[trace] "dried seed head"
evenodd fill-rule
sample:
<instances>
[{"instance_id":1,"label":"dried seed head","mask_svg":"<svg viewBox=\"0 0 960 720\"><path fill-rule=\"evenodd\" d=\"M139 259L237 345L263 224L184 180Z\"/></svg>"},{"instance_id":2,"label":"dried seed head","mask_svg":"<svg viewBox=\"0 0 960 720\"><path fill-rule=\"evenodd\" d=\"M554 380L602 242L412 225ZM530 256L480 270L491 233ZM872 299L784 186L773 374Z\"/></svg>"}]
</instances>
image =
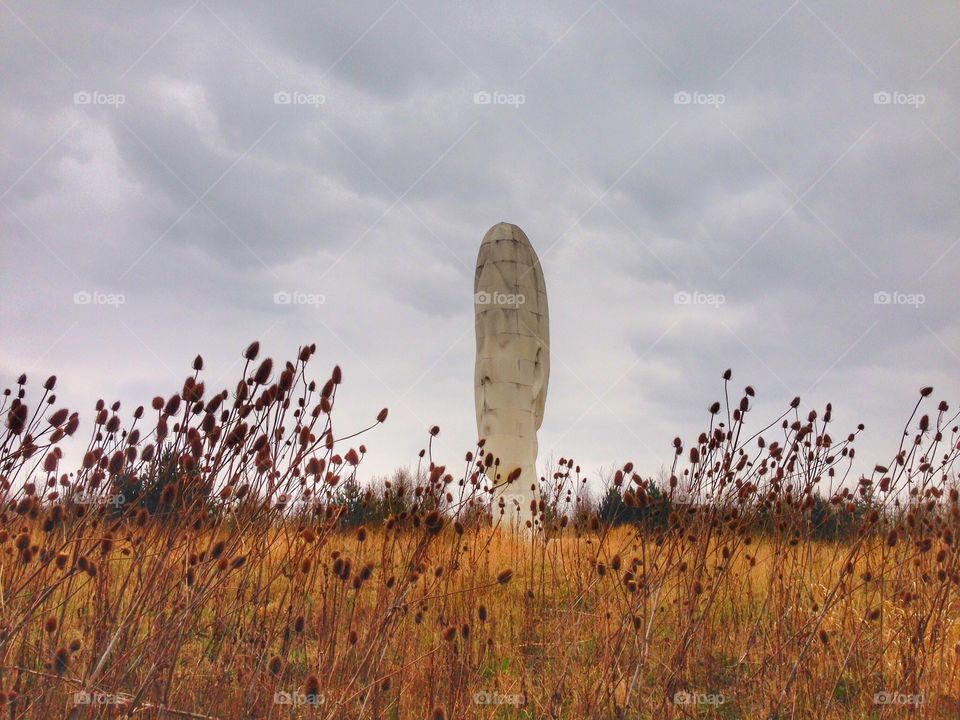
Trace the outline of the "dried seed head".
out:
<instances>
[{"instance_id":1,"label":"dried seed head","mask_svg":"<svg viewBox=\"0 0 960 720\"><path fill-rule=\"evenodd\" d=\"M62 675L68 668L70 656L68 650L64 647L60 647L55 651L54 658L54 669L58 675Z\"/></svg>"},{"instance_id":2,"label":"dried seed head","mask_svg":"<svg viewBox=\"0 0 960 720\"><path fill-rule=\"evenodd\" d=\"M426 528L431 534L435 534L439 533L443 526L443 520L438 510L433 510L428 513L424 520L424 524Z\"/></svg>"},{"instance_id":3,"label":"dried seed head","mask_svg":"<svg viewBox=\"0 0 960 720\"><path fill-rule=\"evenodd\" d=\"M19 435L23 433L25 429L28 417L28 407L18 399L13 402L7 416L7 426L12 434Z\"/></svg>"},{"instance_id":4,"label":"dried seed head","mask_svg":"<svg viewBox=\"0 0 960 720\"><path fill-rule=\"evenodd\" d=\"M315 697L320 695L320 682L318 676L311 674L306 677L303 689L305 695L309 697Z\"/></svg>"},{"instance_id":5,"label":"dried seed head","mask_svg":"<svg viewBox=\"0 0 960 720\"><path fill-rule=\"evenodd\" d=\"M272 372L272 367L273 363L271 358L266 358L259 366L253 377L254 383L258 385L266 385Z\"/></svg>"}]
</instances>

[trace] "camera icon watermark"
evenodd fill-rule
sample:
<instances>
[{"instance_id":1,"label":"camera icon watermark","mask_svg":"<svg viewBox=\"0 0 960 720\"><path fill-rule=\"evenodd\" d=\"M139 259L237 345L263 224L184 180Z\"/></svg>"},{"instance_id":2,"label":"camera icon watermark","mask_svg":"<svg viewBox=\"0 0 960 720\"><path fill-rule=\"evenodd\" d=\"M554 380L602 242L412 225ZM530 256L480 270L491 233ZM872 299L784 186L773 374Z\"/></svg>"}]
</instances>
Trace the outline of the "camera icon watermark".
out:
<instances>
[{"instance_id":1,"label":"camera icon watermark","mask_svg":"<svg viewBox=\"0 0 960 720\"><path fill-rule=\"evenodd\" d=\"M875 105L900 105L912 107L916 109L925 104L926 98L924 94L920 93L907 93L896 91L880 91L873 94L873 101Z\"/></svg>"},{"instance_id":2,"label":"camera icon watermark","mask_svg":"<svg viewBox=\"0 0 960 720\"><path fill-rule=\"evenodd\" d=\"M473 101L475 105L504 105L513 107L516 109L525 104L526 98L524 94L514 93L505 93L497 91L479 91L473 94Z\"/></svg>"},{"instance_id":3,"label":"camera icon watermark","mask_svg":"<svg viewBox=\"0 0 960 720\"><path fill-rule=\"evenodd\" d=\"M890 292L886 291L879 291L874 293L873 298L874 305L891 305L912 307L918 310L926 301L925 295L920 293L905 293L897 291Z\"/></svg>"},{"instance_id":4,"label":"camera icon watermark","mask_svg":"<svg viewBox=\"0 0 960 720\"><path fill-rule=\"evenodd\" d=\"M705 293L697 291L679 291L674 293L673 298L674 305L695 306L707 306L717 308L725 304L726 300L725 295L716 293Z\"/></svg>"},{"instance_id":5,"label":"camera icon watermark","mask_svg":"<svg viewBox=\"0 0 960 720\"><path fill-rule=\"evenodd\" d=\"M325 696L320 693L316 693L306 694L298 690L292 691L279 691L274 693L273 703L277 705L298 706L319 706L325 704Z\"/></svg>"},{"instance_id":6,"label":"camera icon watermark","mask_svg":"<svg viewBox=\"0 0 960 720\"><path fill-rule=\"evenodd\" d=\"M282 105L305 106L318 108L326 103L326 99L325 95L317 93L309 93L298 91L278 91L274 93L273 99L274 105Z\"/></svg>"},{"instance_id":7,"label":"camera icon watermark","mask_svg":"<svg viewBox=\"0 0 960 720\"><path fill-rule=\"evenodd\" d=\"M692 691L677 691L672 698L674 704L679 705L712 705L716 706L723 705L726 701L726 697L721 693L703 693Z\"/></svg>"},{"instance_id":8,"label":"camera icon watermark","mask_svg":"<svg viewBox=\"0 0 960 720\"><path fill-rule=\"evenodd\" d=\"M526 704L526 696L522 693L508 694L495 691L479 690L473 694L473 703L479 705L510 705L518 707Z\"/></svg>"},{"instance_id":9,"label":"camera icon watermark","mask_svg":"<svg viewBox=\"0 0 960 720\"><path fill-rule=\"evenodd\" d=\"M704 93L697 91L677 91L672 98L675 105L698 105L711 106L718 108L726 103L726 95L717 93Z\"/></svg>"},{"instance_id":10,"label":"camera icon watermark","mask_svg":"<svg viewBox=\"0 0 960 720\"><path fill-rule=\"evenodd\" d=\"M282 290L273 294L273 304L280 305L310 306L318 308L326 302L326 295L315 293L308 293L300 291L290 291Z\"/></svg>"},{"instance_id":11,"label":"camera icon watermark","mask_svg":"<svg viewBox=\"0 0 960 720\"><path fill-rule=\"evenodd\" d=\"M512 307L518 307L525 304L525 296L520 293L515 294L496 291L492 293L486 291L476 292L474 298L475 305L488 305Z\"/></svg>"},{"instance_id":12,"label":"camera icon watermark","mask_svg":"<svg viewBox=\"0 0 960 720\"><path fill-rule=\"evenodd\" d=\"M116 293L106 293L98 291L82 291L74 292L73 299L73 304L79 305L113 306L116 310L126 302L125 295Z\"/></svg>"},{"instance_id":13,"label":"camera icon watermark","mask_svg":"<svg viewBox=\"0 0 960 720\"><path fill-rule=\"evenodd\" d=\"M884 705L921 706L925 701L923 693L915 694L909 694L897 692L879 691L873 695L873 701L875 705Z\"/></svg>"}]
</instances>

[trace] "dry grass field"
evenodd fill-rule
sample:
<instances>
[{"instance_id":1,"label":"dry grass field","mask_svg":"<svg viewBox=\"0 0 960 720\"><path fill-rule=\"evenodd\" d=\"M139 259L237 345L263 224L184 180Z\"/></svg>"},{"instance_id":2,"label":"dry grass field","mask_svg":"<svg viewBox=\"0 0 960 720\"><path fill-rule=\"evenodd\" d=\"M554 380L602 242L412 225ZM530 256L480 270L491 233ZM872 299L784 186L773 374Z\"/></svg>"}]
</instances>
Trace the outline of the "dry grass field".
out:
<instances>
[{"instance_id":1,"label":"dry grass field","mask_svg":"<svg viewBox=\"0 0 960 720\"><path fill-rule=\"evenodd\" d=\"M255 343L236 387L213 395L203 385L200 357L178 393L129 412L103 402L89 418L59 407L55 383L24 378L3 397L0 460L4 492L0 529L0 714L10 718L833 718L960 717L960 556L957 551L960 504L952 473L960 439L952 410L922 389L901 446L863 478L850 472L857 434L832 429L830 408L803 412L796 401L771 423L752 422L750 387L734 400L711 407L703 433L690 444L676 440L673 464L662 483L638 476L630 464L617 471L602 504L588 499L580 469L566 459L544 481L532 528L516 527L513 508L493 501L484 469L495 461L479 447L446 467L427 444L406 488L393 483L359 494L354 480L370 439L333 428L340 370L314 383L308 371L313 349L305 346L289 364L261 360ZM69 440L80 456L68 469L62 448ZM384 410L363 433L388 420Z\"/></svg>"}]
</instances>

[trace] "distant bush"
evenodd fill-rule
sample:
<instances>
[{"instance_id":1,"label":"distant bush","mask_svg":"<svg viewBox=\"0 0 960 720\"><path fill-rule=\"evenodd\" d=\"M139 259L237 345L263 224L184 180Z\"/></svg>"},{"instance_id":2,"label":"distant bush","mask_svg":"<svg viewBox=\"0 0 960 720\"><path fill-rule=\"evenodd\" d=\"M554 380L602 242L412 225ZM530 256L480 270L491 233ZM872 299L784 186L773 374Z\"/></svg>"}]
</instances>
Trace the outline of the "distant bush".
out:
<instances>
[{"instance_id":1,"label":"distant bush","mask_svg":"<svg viewBox=\"0 0 960 720\"><path fill-rule=\"evenodd\" d=\"M120 515L143 508L153 515L161 517L170 517L189 510L212 509L212 485L203 479L196 469L186 470L182 467L181 456L171 446L167 445L156 462L147 466L143 472L118 474L114 479L113 486L119 502L112 504L115 514Z\"/></svg>"},{"instance_id":2,"label":"distant bush","mask_svg":"<svg viewBox=\"0 0 960 720\"><path fill-rule=\"evenodd\" d=\"M396 516L413 511L416 506L416 489L414 479L407 468L398 468L390 478L375 477L369 484L363 484L353 475L335 491L332 502L340 507L339 521L342 527L375 526L385 523L391 516Z\"/></svg>"},{"instance_id":3,"label":"distant bush","mask_svg":"<svg viewBox=\"0 0 960 720\"><path fill-rule=\"evenodd\" d=\"M828 540L843 540L853 538L862 526L870 507L868 503L862 500L854 501L852 510L847 508L840 509L818 493L814 497L813 506L810 513L810 520L812 528L812 535L815 539Z\"/></svg>"},{"instance_id":4,"label":"distant bush","mask_svg":"<svg viewBox=\"0 0 960 720\"><path fill-rule=\"evenodd\" d=\"M632 524L639 525L648 529L667 529L669 522L669 517L673 505L671 501L657 485L650 483L646 489L646 500L641 504L634 503L629 506L624 500L624 496L616 487L610 487L602 498L597 513L600 521L611 525Z\"/></svg>"}]
</instances>

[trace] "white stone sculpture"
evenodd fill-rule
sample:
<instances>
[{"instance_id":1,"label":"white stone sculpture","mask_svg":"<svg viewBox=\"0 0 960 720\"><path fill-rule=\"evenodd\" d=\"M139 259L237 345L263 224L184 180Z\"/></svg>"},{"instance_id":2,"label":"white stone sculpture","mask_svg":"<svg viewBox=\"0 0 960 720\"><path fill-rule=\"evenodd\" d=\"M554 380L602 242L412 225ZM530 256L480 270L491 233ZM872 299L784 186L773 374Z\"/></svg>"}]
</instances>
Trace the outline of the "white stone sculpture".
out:
<instances>
[{"instance_id":1,"label":"white stone sculpture","mask_svg":"<svg viewBox=\"0 0 960 720\"><path fill-rule=\"evenodd\" d=\"M531 520L531 502L538 500L538 477L536 473L537 431L542 424L549 376L549 319L545 284L540 262L528 238L518 226L502 222L493 226L484 236L478 255L474 285L476 343L475 388L476 417L479 437L485 440L484 451L499 459L499 465L487 470L488 477L496 484L496 498L503 498L507 515L525 524ZM518 469L520 477L508 483Z\"/></svg>"}]
</instances>

